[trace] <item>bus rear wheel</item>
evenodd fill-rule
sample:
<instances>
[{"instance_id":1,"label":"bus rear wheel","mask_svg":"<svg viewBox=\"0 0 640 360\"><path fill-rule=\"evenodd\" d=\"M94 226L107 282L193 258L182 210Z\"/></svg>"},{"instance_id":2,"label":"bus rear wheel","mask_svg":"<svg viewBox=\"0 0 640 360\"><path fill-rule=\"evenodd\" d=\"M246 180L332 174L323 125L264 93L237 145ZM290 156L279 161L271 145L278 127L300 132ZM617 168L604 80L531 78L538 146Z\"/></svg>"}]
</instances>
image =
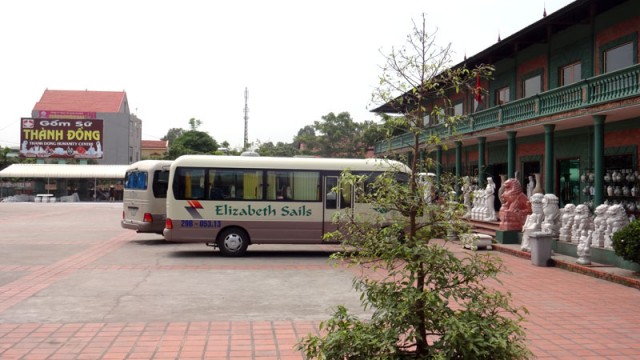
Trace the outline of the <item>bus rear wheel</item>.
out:
<instances>
[{"instance_id":1,"label":"bus rear wheel","mask_svg":"<svg viewBox=\"0 0 640 360\"><path fill-rule=\"evenodd\" d=\"M247 234L244 230L237 228L228 228L223 231L219 234L216 242L218 247L220 251L223 256L232 257L239 257L243 256L246 252L249 244L249 239Z\"/></svg>"}]
</instances>

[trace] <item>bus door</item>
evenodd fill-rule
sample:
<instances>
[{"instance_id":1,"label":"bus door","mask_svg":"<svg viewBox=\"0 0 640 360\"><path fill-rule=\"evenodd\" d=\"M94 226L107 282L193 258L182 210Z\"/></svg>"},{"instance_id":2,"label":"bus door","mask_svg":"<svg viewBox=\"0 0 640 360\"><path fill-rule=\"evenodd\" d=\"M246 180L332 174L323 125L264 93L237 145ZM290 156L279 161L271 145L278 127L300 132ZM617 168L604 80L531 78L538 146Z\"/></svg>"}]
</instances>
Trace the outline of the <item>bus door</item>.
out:
<instances>
[{"instance_id":1,"label":"bus door","mask_svg":"<svg viewBox=\"0 0 640 360\"><path fill-rule=\"evenodd\" d=\"M352 189L336 189L338 184L339 176L324 176L324 196L323 201L324 205L323 214L323 234L337 230L339 228L338 224L333 223L333 217L338 211L348 209L353 209L353 198Z\"/></svg>"}]
</instances>

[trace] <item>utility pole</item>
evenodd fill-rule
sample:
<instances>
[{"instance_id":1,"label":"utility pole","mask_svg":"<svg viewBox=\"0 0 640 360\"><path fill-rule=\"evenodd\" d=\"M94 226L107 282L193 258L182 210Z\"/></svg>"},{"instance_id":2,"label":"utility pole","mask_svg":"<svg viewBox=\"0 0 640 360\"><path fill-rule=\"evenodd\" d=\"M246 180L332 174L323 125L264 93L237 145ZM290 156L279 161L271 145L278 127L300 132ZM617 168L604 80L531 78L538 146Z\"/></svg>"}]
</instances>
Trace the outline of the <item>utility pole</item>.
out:
<instances>
[{"instance_id":1,"label":"utility pole","mask_svg":"<svg viewBox=\"0 0 640 360\"><path fill-rule=\"evenodd\" d=\"M248 150L249 145L248 134L248 114L249 110L248 105L248 88L245 87L244 98L245 96L244 117L244 150Z\"/></svg>"}]
</instances>

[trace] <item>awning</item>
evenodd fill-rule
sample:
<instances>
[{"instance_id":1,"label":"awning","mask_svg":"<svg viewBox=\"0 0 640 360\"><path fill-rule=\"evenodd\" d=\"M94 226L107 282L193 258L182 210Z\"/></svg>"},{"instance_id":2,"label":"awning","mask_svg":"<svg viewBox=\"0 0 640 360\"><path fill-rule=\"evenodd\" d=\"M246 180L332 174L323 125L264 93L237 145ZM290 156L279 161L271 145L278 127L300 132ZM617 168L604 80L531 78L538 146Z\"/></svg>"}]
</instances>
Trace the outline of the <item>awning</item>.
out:
<instances>
[{"instance_id":1,"label":"awning","mask_svg":"<svg viewBox=\"0 0 640 360\"><path fill-rule=\"evenodd\" d=\"M14 164L0 171L0 178L59 178L88 179L95 179L99 178L106 179L124 179L126 170L130 165L83 165L61 164Z\"/></svg>"}]
</instances>

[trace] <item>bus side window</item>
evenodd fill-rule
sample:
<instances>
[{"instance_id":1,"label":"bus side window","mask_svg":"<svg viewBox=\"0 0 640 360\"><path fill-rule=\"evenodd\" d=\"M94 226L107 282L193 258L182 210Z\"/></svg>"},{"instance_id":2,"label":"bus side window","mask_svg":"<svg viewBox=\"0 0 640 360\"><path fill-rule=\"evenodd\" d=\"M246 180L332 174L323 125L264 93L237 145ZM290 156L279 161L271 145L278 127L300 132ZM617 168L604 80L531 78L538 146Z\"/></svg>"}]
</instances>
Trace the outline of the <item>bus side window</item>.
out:
<instances>
[{"instance_id":1,"label":"bus side window","mask_svg":"<svg viewBox=\"0 0 640 360\"><path fill-rule=\"evenodd\" d=\"M340 202L339 204L341 209L348 208L350 208L352 199L351 186L348 184L343 184L341 188L339 193L340 197Z\"/></svg>"},{"instance_id":2,"label":"bus side window","mask_svg":"<svg viewBox=\"0 0 640 360\"><path fill-rule=\"evenodd\" d=\"M337 185L337 177L326 177L325 180L325 208L328 209L337 209L337 195L334 189Z\"/></svg>"},{"instance_id":3,"label":"bus side window","mask_svg":"<svg viewBox=\"0 0 640 360\"><path fill-rule=\"evenodd\" d=\"M214 187L211 189L210 198L212 200L220 200L224 199L223 192L220 188L216 187Z\"/></svg>"}]
</instances>

